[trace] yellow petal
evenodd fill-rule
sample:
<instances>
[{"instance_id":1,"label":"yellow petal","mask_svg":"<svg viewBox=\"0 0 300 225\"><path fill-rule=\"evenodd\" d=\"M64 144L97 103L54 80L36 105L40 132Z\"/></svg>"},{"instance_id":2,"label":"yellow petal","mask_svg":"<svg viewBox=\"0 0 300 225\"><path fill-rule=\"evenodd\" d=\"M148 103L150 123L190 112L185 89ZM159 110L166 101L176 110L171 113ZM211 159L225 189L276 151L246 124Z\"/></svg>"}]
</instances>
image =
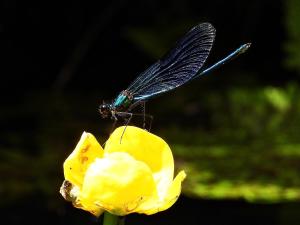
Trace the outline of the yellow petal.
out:
<instances>
[{"instance_id":1,"label":"yellow petal","mask_svg":"<svg viewBox=\"0 0 300 225\"><path fill-rule=\"evenodd\" d=\"M65 179L72 183L72 184L77 186L80 188L82 185L85 174L86 171L90 164L98 157L102 157L104 153L102 148L93 135L89 133L84 132L82 135L80 140L74 150L65 161L63 166L64 168L64 173Z\"/></svg>"},{"instance_id":2,"label":"yellow petal","mask_svg":"<svg viewBox=\"0 0 300 225\"><path fill-rule=\"evenodd\" d=\"M173 179L174 167L174 161L172 153L167 143L161 138L142 129L135 127L131 126L123 127L118 128L112 133L105 146L105 153L118 152L126 152L139 161L145 162L150 168L153 174L154 179L157 185L158 194L160 197L165 195L166 192Z\"/></svg>"},{"instance_id":3,"label":"yellow petal","mask_svg":"<svg viewBox=\"0 0 300 225\"><path fill-rule=\"evenodd\" d=\"M140 213L143 213L149 215L154 214L160 211L163 211L169 208L175 203L179 196L181 192L181 184L184 179L185 179L186 175L184 171L180 171L172 183L169 187L167 192L166 195L163 200L158 201L154 202L156 201L154 199L150 199L149 201L142 204L140 206L136 211Z\"/></svg>"},{"instance_id":4,"label":"yellow petal","mask_svg":"<svg viewBox=\"0 0 300 225\"><path fill-rule=\"evenodd\" d=\"M79 208L89 212L97 217L99 217L105 210L99 206L95 204L93 204L89 202L85 202L84 206L78 198L78 201L74 202L73 201L73 206L77 208Z\"/></svg>"},{"instance_id":5,"label":"yellow petal","mask_svg":"<svg viewBox=\"0 0 300 225\"><path fill-rule=\"evenodd\" d=\"M66 180L65 180L62 185L60 189L60 192L63 197L68 201L72 202L72 203L74 207L89 211L89 212L98 217L99 216L104 212L104 210L98 206L94 204L95 205L89 205L87 210L82 204L81 204L79 199L78 198L79 194L80 196L80 190L78 186L74 185L68 181Z\"/></svg>"},{"instance_id":6,"label":"yellow petal","mask_svg":"<svg viewBox=\"0 0 300 225\"><path fill-rule=\"evenodd\" d=\"M184 171L180 171L175 178L172 183L167 192L167 195L166 195L162 204L159 211L161 211L165 210L169 208L175 203L179 196L181 192L181 184L185 178L186 176L185 172Z\"/></svg>"},{"instance_id":7,"label":"yellow petal","mask_svg":"<svg viewBox=\"0 0 300 225\"><path fill-rule=\"evenodd\" d=\"M84 208L88 209L89 206L96 205L108 211L113 214L120 215L125 215L135 211L136 208L143 202L145 198L157 198L156 190L156 186L152 176L150 168L145 163L136 160L128 154L123 152L114 152L116 153L105 154L105 157L96 159L94 163L92 163L86 172L86 174L79 199Z\"/></svg>"}]
</instances>

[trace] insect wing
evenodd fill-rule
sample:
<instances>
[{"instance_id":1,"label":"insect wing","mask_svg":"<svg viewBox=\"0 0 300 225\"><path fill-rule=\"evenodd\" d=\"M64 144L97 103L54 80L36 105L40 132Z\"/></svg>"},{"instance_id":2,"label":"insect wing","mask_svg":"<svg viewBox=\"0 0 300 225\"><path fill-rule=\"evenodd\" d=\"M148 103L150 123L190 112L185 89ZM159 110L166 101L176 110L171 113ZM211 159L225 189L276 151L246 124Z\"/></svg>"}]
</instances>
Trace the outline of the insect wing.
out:
<instances>
[{"instance_id":1,"label":"insect wing","mask_svg":"<svg viewBox=\"0 0 300 225\"><path fill-rule=\"evenodd\" d=\"M189 31L166 56L154 64L136 78L127 89L133 96L134 100L146 100L157 95L171 90L182 85L193 78L204 64L211 50L215 36L215 28L209 23L203 23L196 26Z\"/></svg>"}]
</instances>

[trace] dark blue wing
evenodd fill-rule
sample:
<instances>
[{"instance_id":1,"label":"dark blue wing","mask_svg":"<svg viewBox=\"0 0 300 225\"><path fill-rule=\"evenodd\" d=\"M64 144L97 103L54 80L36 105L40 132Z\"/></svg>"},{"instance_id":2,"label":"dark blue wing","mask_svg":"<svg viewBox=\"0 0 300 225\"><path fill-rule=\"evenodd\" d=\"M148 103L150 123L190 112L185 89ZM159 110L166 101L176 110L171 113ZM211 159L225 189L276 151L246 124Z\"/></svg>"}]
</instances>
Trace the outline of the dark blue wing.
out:
<instances>
[{"instance_id":1,"label":"dark blue wing","mask_svg":"<svg viewBox=\"0 0 300 225\"><path fill-rule=\"evenodd\" d=\"M128 90L133 96L134 100L146 100L157 95L171 90L182 85L194 77L203 65L207 58L212 47L215 36L215 28L209 23L202 23L193 28L177 43L176 47L172 50L162 59L158 61L137 77L126 90Z\"/></svg>"}]
</instances>

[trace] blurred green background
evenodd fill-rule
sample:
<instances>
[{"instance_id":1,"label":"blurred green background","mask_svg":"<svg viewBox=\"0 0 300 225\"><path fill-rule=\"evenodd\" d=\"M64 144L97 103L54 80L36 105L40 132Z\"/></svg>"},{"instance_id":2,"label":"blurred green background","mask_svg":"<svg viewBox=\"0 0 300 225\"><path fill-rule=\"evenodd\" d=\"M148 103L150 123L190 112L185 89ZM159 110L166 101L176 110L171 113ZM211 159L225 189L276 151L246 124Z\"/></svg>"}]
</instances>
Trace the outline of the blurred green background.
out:
<instances>
[{"instance_id":1,"label":"blurred green background","mask_svg":"<svg viewBox=\"0 0 300 225\"><path fill-rule=\"evenodd\" d=\"M1 127L0 152L0 207L6 224L19 224L28 221L32 224L49 223L97 224L87 213L74 209L62 199L58 192L63 179L62 163L75 146L84 130L92 133L103 143L107 139L113 121L101 119L97 109L102 100L111 100L140 73L162 56L185 33L192 27L201 22L210 22L218 29L215 44L205 67L227 55L242 43L253 42L248 52L209 75L191 82L183 87L152 100L147 105L147 112L154 116L152 132L164 138L170 145L174 153L177 170L185 169L188 175L183 187L184 197L170 213L163 213L152 221L133 217L131 223L153 224L160 220L165 224L180 224L175 217L198 207L201 212L199 217L195 214L190 224L298 224L300 217L300 100L300 1L294 0L259 1L255 0L250 2L213 0L209 1L149 1L119 1L89 3L81 1L61 4L39 2L3 1L0 31L4 39L0 43L3 58L1 68L1 106L0 115ZM141 126L140 121L134 119L131 124Z\"/></svg>"}]
</instances>

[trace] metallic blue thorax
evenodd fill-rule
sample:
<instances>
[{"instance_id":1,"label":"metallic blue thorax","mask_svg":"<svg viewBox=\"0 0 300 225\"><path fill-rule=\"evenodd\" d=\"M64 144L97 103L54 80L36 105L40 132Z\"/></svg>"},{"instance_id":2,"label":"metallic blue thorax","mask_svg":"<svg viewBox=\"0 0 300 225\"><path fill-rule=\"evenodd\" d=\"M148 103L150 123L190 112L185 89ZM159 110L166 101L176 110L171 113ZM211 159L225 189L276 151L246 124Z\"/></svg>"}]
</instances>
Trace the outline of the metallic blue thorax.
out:
<instances>
[{"instance_id":1,"label":"metallic blue thorax","mask_svg":"<svg viewBox=\"0 0 300 225\"><path fill-rule=\"evenodd\" d=\"M128 108L130 105L132 101L130 98L122 93L120 94L119 94L117 98L114 100L113 105L116 108Z\"/></svg>"}]
</instances>

